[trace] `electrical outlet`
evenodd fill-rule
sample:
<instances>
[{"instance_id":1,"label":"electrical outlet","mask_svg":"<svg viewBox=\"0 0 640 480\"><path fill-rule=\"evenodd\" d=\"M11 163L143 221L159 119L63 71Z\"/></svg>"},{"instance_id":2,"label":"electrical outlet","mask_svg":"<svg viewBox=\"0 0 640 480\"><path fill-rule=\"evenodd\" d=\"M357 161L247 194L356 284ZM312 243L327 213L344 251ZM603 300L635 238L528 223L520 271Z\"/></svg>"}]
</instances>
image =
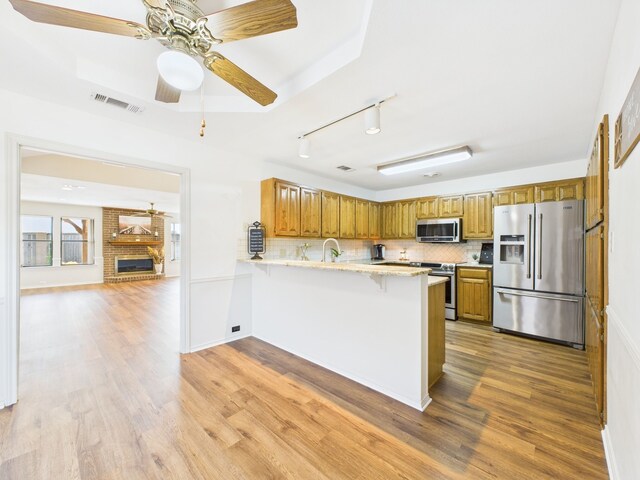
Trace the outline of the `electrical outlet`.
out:
<instances>
[{"instance_id":1,"label":"electrical outlet","mask_svg":"<svg viewBox=\"0 0 640 480\"><path fill-rule=\"evenodd\" d=\"M236 325L238 326L233 326L231 330L233 334L234 333L239 332L240 330L240 325Z\"/></svg>"}]
</instances>

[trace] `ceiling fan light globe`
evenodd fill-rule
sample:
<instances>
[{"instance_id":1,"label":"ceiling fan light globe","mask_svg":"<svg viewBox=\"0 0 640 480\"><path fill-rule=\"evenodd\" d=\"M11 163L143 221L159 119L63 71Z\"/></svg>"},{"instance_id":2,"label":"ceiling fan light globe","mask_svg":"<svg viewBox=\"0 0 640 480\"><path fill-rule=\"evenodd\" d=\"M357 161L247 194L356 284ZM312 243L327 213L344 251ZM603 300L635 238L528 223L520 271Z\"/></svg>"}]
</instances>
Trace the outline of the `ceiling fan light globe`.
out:
<instances>
[{"instance_id":1,"label":"ceiling fan light globe","mask_svg":"<svg viewBox=\"0 0 640 480\"><path fill-rule=\"evenodd\" d=\"M190 91L195 90L200 87L204 79L204 73L203 69L197 61L192 57L182 52L174 50L170 50L160 54L157 60L157 67L160 74L167 83L177 89L184 91Z\"/></svg>"}]
</instances>

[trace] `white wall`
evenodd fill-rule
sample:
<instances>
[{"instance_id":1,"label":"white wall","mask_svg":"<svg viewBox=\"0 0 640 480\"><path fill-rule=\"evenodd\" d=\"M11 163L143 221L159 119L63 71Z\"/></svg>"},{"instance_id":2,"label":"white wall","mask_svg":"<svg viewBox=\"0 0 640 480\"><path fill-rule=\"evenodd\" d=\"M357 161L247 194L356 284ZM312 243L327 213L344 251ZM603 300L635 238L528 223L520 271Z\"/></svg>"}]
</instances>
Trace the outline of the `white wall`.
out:
<instances>
[{"instance_id":1,"label":"white wall","mask_svg":"<svg viewBox=\"0 0 640 480\"><path fill-rule=\"evenodd\" d=\"M94 207L23 201L21 205L21 214L34 215L41 215L53 217L53 265L45 267L31 267L21 268L20 277L20 288L38 288L58 286L103 283L102 232L102 208ZM94 219L95 261L94 265L61 265L60 252L60 219L64 216L70 216Z\"/></svg>"},{"instance_id":2,"label":"white wall","mask_svg":"<svg viewBox=\"0 0 640 480\"><path fill-rule=\"evenodd\" d=\"M174 223L180 224L180 218L178 214L170 213L172 218L166 218L164 221L164 235L165 259L164 272L167 277L175 277L180 275L180 271L181 263L180 259L176 260L171 260L171 224Z\"/></svg>"},{"instance_id":3,"label":"white wall","mask_svg":"<svg viewBox=\"0 0 640 480\"><path fill-rule=\"evenodd\" d=\"M581 177L585 176L587 160L575 160L550 165L546 165L517 170L513 170L472 177L402 188L385 190L377 192L375 197L376 201L385 201L435 195L442 195L492 190L498 188L534 183Z\"/></svg>"},{"instance_id":4,"label":"white wall","mask_svg":"<svg viewBox=\"0 0 640 480\"><path fill-rule=\"evenodd\" d=\"M640 377L640 327L637 298L639 282L637 272L640 265L640 249L637 242L640 237L640 204L637 199L640 186L640 146L637 146L621 169L610 169L610 204L609 303L607 384L608 420L604 435L612 478L629 479L640 478ZM613 40L603 89L593 129L594 135L603 115L608 113L610 117L610 155L612 168L614 146L613 137L615 121L640 66L640 36L637 31L640 20L640 3L636 0L623 0Z\"/></svg>"},{"instance_id":5,"label":"white wall","mask_svg":"<svg viewBox=\"0 0 640 480\"><path fill-rule=\"evenodd\" d=\"M246 160L218 150L200 140L195 130L193 141L153 131L128 123L131 114L123 111L117 121L22 95L0 90L0 186L0 303L3 307L0 312L0 350L3 360L7 345L8 301L10 279L7 274L8 256L14 254L6 249L9 239L17 239L19 233L8 231L8 201L10 178L8 157L10 144L7 133L73 146L79 149L105 153L111 159L121 157L134 161L173 165L190 169L191 187L190 198L192 222L190 276L184 280L198 285L192 292L188 307L190 312L192 326L188 344L195 346L212 344L240 336L231 334L229 325L241 324L243 334L250 330L250 310L234 299L250 298L250 284L244 276L237 280L236 259L238 238L244 234L244 225L259 212L259 188L253 179L242 178L249 172L259 171ZM0 367L0 386L5 387L8 373L3 363ZM217 302L204 305L203 300L219 298ZM7 398L8 392L0 391L0 401Z\"/></svg>"}]
</instances>

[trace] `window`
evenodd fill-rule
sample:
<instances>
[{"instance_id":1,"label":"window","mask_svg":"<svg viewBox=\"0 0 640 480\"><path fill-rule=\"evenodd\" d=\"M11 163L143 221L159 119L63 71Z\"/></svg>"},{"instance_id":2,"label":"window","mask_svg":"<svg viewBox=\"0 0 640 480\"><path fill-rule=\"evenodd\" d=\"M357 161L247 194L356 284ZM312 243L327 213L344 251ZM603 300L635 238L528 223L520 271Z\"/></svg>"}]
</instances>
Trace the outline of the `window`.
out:
<instances>
[{"instance_id":1,"label":"window","mask_svg":"<svg viewBox=\"0 0 640 480\"><path fill-rule=\"evenodd\" d=\"M171 253L170 260L173 261L180 260L180 245L181 231L180 224L176 223L171 223Z\"/></svg>"},{"instance_id":2,"label":"window","mask_svg":"<svg viewBox=\"0 0 640 480\"><path fill-rule=\"evenodd\" d=\"M21 221L22 243L22 267L43 266L52 266L53 228L53 218L47 216L21 215Z\"/></svg>"},{"instance_id":3,"label":"window","mask_svg":"<svg viewBox=\"0 0 640 480\"><path fill-rule=\"evenodd\" d=\"M71 217L61 217L61 265L85 265L94 264L94 219Z\"/></svg>"}]
</instances>

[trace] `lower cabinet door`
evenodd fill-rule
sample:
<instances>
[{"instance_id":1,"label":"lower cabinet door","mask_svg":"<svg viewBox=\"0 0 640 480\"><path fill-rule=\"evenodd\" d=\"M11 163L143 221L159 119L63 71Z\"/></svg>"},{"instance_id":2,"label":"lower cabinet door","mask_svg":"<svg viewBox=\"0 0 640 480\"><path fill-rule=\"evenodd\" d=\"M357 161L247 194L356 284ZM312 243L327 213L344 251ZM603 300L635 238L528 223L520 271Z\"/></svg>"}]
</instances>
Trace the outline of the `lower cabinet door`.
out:
<instances>
[{"instance_id":1,"label":"lower cabinet door","mask_svg":"<svg viewBox=\"0 0 640 480\"><path fill-rule=\"evenodd\" d=\"M491 318L490 309L490 284L487 279L469 278L460 278L459 276L457 283L458 292L457 313L459 317L475 320L490 322Z\"/></svg>"}]
</instances>

